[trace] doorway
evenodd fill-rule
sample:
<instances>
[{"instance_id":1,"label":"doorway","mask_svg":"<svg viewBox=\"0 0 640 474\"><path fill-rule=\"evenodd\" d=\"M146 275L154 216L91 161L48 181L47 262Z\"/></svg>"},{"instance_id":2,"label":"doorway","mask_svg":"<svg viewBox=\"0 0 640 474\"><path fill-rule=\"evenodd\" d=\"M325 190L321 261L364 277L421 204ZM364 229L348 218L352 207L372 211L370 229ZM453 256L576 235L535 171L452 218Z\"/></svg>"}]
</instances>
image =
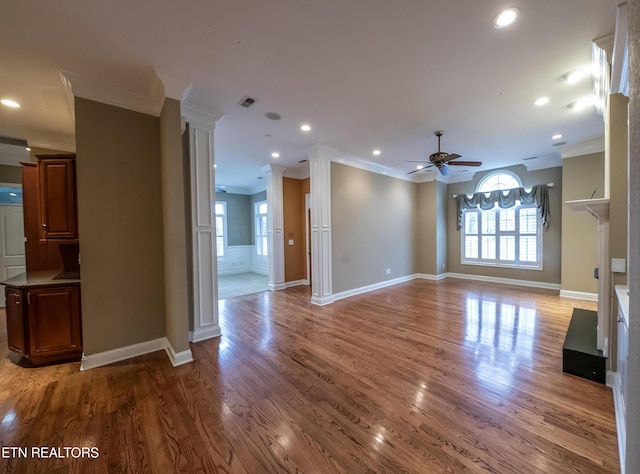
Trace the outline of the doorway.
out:
<instances>
[{"instance_id":1,"label":"doorway","mask_svg":"<svg viewBox=\"0 0 640 474\"><path fill-rule=\"evenodd\" d=\"M0 281L3 281L26 271L24 226L22 200L22 188L16 185L10 184L0 184ZM4 291L0 291L0 307L5 307L5 295Z\"/></svg>"}]
</instances>

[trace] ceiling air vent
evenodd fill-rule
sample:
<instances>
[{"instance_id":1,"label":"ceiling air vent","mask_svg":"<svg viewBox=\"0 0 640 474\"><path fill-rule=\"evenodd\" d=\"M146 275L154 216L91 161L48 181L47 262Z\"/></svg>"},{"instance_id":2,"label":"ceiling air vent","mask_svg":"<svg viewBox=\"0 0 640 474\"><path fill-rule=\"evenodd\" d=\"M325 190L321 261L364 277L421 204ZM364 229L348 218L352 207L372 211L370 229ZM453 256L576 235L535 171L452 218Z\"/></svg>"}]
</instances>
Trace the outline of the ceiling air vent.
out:
<instances>
[{"instance_id":1,"label":"ceiling air vent","mask_svg":"<svg viewBox=\"0 0 640 474\"><path fill-rule=\"evenodd\" d=\"M533 160L539 158L536 156L532 156L530 157L524 158L523 161L528 161Z\"/></svg>"},{"instance_id":2,"label":"ceiling air vent","mask_svg":"<svg viewBox=\"0 0 640 474\"><path fill-rule=\"evenodd\" d=\"M257 100L249 96L245 96L239 103L239 105L243 107L248 108L253 105L256 101Z\"/></svg>"}]
</instances>

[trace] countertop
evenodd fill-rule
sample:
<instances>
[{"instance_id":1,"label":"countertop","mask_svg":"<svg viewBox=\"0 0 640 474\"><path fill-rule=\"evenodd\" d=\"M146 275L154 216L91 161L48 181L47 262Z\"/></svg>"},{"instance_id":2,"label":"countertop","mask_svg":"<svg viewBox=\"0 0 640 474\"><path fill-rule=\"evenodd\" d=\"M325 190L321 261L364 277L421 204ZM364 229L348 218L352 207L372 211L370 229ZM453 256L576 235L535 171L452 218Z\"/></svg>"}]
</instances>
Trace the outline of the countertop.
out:
<instances>
[{"instance_id":1,"label":"countertop","mask_svg":"<svg viewBox=\"0 0 640 474\"><path fill-rule=\"evenodd\" d=\"M64 272L60 269L56 270L33 271L20 274L4 281L0 282L0 284L16 288L20 288L36 286L49 286L75 284L80 284L80 276L79 272Z\"/></svg>"}]
</instances>

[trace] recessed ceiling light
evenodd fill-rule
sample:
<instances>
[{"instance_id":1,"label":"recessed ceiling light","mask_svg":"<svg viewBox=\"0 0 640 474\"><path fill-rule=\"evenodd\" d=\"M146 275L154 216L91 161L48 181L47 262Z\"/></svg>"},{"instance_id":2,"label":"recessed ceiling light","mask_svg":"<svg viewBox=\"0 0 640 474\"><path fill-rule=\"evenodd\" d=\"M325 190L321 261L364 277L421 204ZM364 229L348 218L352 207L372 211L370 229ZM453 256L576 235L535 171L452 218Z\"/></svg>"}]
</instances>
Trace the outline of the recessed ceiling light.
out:
<instances>
[{"instance_id":1,"label":"recessed ceiling light","mask_svg":"<svg viewBox=\"0 0 640 474\"><path fill-rule=\"evenodd\" d=\"M217 164L214 164L213 167L216 168L217 168Z\"/></svg>"},{"instance_id":2,"label":"recessed ceiling light","mask_svg":"<svg viewBox=\"0 0 640 474\"><path fill-rule=\"evenodd\" d=\"M9 196L13 197L17 197L17 194L13 192L11 192L10 191Z\"/></svg>"},{"instance_id":3,"label":"recessed ceiling light","mask_svg":"<svg viewBox=\"0 0 640 474\"><path fill-rule=\"evenodd\" d=\"M4 105L8 107L15 108L19 108L20 106L20 104L15 101L8 99L2 99L0 102Z\"/></svg>"},{"instance_id":4,"label":"recessed ceiling light","mask_svg":"<svg viewBox=\"0 0 640 474\"><path fill-rule=\"evenodd\" d=\"M589 71L585 69L579 68L571 71L561 76L559 80L564 81L569 84L573 84L588 76L589 75Z\"/></svg>"},{"instance_id":5,"label":"recessed ceiling light","mask_svg":"<svg viewBox=\"0 0 640 474\"><path fill-rule=\"evenodd\" d=\"M545 105L549 102L549 98L547 97L540 97L534 101L534 105L539 106Z\"/></svg>"},{"instance_id":6,"label":"recessed ceiling light","mask_svg":"<svg viewBox=\"0 0 640 474\"><path fill-rule=\"evenodd\" d=\"M562 135L560 134L556 134L552 136L552 139L555 140L562 138Z\"/></svg>"},{"instance_id":7,"label":"recessed ceiling light","mask_svg":"<svg viewBox=\"0 0 640 474\"><path fill-rule=\"evenodd\" d=\"M307 124L302 124L300 127L301 130L305 132L307 132L311 130L311 126Z\"/></svg>"},{"instance_id":8,"label":"recessed ceiling light","mask_svg":"<svg viewBox=\"0 0 640 474\"><path fill-rule=\"evenodd\" d=\"M31 151L31 148L30 147L26 147L25 150L27 151Z\"/></svg>"},{"instance_id":9,"label":"recessed ceiling light","mask_svg":"<svg viewBox=\"0 0 640 474\"><path fill-rule=\"evenodd\" d=\"M281 155L277 152L272 152L271 155L271 157L275 158L279 158L280 156Z\"/></svg>"},{"instance_id":10,"label":"recessed ceiling light","mask_svg":"<svg viewBox=\"0 0 640 474\"><path fill-rule=\"evenodd\" d=\"M568 105L567 107L575 111L580 111L590 106L595 105L595 96L586 96Z\"/></svg>"},{"instance_id":11,"label":"recessed ceiling light","mask_svg":"<svg viewBox=\"0 0 640 474\"><path fill-rule=\"evenodd\" d=\"M493 22L493 26L497 29L501 29L509 26L513 24L517 19L520 13L520 9L516 7L510 7L500 12L494 17Z\"/></svg>"},{"instance_id":12,"label":"recessed ceiling light","mask_svg":"<svg viewBox=\"0 0 640 474\"><path fill-rule=\"evenodd\" d=\"M378 149L372 151L373 155L377 156L381 154L381 151Z\"/></svg>"},{"instance_id":13,"label":"recessed ceiling light","mask_svg":"<svg viewBox=\"0 0 640 474\"><path fill-rule=\"evenodd\" d=\"M423 165L419 165L415 168L418 170L420 170L424 168L424 167Z\"/></svg>"}]
</instances>

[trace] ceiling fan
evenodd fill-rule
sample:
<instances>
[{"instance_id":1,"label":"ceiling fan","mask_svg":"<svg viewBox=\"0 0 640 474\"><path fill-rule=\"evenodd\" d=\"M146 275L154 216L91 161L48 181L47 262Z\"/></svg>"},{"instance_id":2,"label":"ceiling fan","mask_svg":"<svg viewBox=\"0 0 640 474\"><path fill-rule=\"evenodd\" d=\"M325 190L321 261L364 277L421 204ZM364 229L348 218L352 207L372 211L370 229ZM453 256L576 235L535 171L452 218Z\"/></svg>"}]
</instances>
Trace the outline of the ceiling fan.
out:
<instances>
[{"instance_id":1,"label":"ceiling fan","mask_svg":"<svg viewBox=\"0 0 640 474\"><path fill-rule=\"evenodd\" d=\"M442 131L436 131L435 134L438 138L438 151L430 155L428 164L425 166L407 173L410 174L435 166L443 176L447 176L449 173L448 165L463 166L481 166L483 162L473 161L453 161L462 156L458 154L451 154L440 150L440 140L443 133ZM406 162L422 163L428 163L423 161L408 161Z\"/></svg>"}]
</instances>

